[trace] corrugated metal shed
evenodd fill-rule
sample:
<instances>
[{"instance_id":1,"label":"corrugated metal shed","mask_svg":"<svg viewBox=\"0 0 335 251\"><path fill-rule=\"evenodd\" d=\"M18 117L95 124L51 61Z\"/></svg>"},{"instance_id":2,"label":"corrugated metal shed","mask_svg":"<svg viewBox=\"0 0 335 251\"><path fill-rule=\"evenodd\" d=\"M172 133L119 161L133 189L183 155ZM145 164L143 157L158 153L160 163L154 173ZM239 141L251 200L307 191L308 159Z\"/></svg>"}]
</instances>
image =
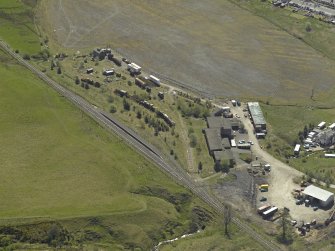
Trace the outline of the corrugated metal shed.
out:
<instances>
[{"instance_id":1,"label":"corrugated metal shed","mask_svg":"<svg viewBox=\"0 0 335 251\"><path fill-rule=\"evenodd\" d=\"M266 122L264 117L260 106L258 102L248 102L248 108L250 112L250 113L255 125L266 125Z\"/></svg>"},{"instance_id":2,"label":"corrugated metal shed","mask_svg":"<svg viewBox=\"0 0 335 251\"><path fill-rule=\"evenodd\" d=\"M313 185L310 185L304 189L303 194L306 195L310 196L324 202L328 201L334 194L326 190L320 188Z\"/></svg>"}]
</instances>

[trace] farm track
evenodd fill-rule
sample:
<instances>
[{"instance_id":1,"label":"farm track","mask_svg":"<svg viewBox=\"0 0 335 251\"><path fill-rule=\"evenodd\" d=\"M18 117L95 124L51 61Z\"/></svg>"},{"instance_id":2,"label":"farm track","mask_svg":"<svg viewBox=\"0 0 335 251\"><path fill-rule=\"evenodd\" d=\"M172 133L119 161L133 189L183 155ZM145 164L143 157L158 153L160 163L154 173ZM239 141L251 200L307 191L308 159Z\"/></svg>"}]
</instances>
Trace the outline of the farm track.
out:
<instances>
[{"instance_id":1,"label":"farm track","mask_svg":"<svg viewBox=\"0 0 335 251\"><path fill-rule=\"evenodd\" d=\"M155 164L163 171L171 177L178 183L192 191L197 196L214 209L218 213L222 215L224 211L222 202L221 202L214 196L210 194L205 190L198 186L192 178L180 166L172 165L160 155L158 151L152 146L146 142L134 132L100 109L96 108L81 97L68 90L50 78L45 74L25 60L19 55L14 52L4 41L0 40L0 47L18 61L22 65L28 69L61 95L66 98L72 103L101 125L112 131L121 138L129 145ZM232 218L232 222L240 229L246 233L265 248L267 250L282 250L276 243L259 234L246 223L241 220L235 212L235 216Z\"/></svg>"}]
</instances>

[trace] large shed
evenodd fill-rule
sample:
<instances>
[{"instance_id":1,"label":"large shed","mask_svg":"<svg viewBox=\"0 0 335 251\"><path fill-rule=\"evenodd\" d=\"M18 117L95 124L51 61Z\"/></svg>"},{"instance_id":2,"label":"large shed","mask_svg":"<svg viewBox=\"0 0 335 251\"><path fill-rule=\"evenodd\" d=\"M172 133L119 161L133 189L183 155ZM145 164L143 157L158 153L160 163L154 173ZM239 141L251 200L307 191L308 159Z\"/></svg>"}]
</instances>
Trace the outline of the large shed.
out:
<instances>
[{"instance_id":1,"label":"large shed","mask_svg":"<svg viewBox=\"0 0 335 251\"><path fill-rule=\"evenodd\" d=\"M258 132L262 130L266 130L266 122L264 117L260 106L258 102L248 102L248 109L250 114L252 118L253 123L256 130L256 132Z\"/></svg>"},{"instance_id":2,"label":"large shed","mask_svg":"<svg viewBox=\"0 0 335 251\"><path fill-rule=\"evenodd\" d=\"M220 129L214 128L207 128L205 129L204 130L206 139L209 151L212 156L213 154L213 152L216 151L222 151L223 149L221 141Z\"/></svg>"},{"instance_id":3,"label":"large shed","mask_svg":"<svg viewBox=\"0 0 335 251\"><path fill-rule=\"evenodd\" d=\"M303 194L307 197L311 198L312 200L316 200L320 205L322 207L327 207L331 205L334 201L334 194L326 190L320 188L313 185L310 185L304 189Z\"/></svg>"}]
</instances>

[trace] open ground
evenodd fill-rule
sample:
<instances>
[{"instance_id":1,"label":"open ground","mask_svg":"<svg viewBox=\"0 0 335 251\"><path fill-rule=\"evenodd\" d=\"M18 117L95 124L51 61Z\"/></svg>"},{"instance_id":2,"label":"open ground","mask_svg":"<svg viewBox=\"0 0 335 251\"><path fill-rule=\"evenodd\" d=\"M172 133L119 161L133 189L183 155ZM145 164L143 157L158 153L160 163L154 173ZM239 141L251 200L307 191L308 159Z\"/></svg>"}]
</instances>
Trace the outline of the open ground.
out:
<instances>
[{"instance_id":1,"label":"open ground","mask_svg":"<svg viewBox=\"0 0 335 251\"><path fill-rule=\"evenodd\" d=\"M80 1L58 1L43 1L43 17L46 21L41 25L51 32L62 46L76 48L110 44L112 48L119 49L122 53L151 71L157 72L183 82L184 86L210 96L234 96L273 97L285 99L296 99L310 97L313 89L315 94L333 87L333 80L335 76L333 63L302 42L261 18L257 17L227 1L150 1L142 0L135 3L128 1Z\"/></svg>"}]
</instances>

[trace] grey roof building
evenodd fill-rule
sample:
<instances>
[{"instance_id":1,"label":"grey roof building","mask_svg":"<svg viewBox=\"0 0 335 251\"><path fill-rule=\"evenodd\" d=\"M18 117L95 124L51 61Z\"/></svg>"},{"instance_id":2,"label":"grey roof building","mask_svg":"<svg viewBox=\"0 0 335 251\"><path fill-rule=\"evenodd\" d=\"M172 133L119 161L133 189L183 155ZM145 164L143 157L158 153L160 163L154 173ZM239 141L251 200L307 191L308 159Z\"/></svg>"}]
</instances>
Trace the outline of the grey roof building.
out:
<instances>
[{"instance_id":1,"label":"grey roof building","mask_svg":"<svg viewBox=\"0 0 335 251\"><path fill-rule=\"evenodd\" d=\"M231 123L229 119L224 119L224 118L220 116L220 117L206 117L208 128L213 129L219 129L220 131L221 137L224 137L231 138L232 134L232 132Z\"/></svg>"},{"instance_id":2,"label":"grey roof building","mask_svg":"<svg viewBox=\"0 0 335 251\"><path fill-rule=\"evenodd\" d=\"M230 165L234 164L234 158L233 154L231 150L225 150L221 151L214 151L213 155L214 159L216 162L219 161L223 162L224 161L228 161Z\"/></svg>"},{"instance_id":3,"label":"grey roof building","mask_svg":"<svg viewBox=\"0 0 335 251\"><path fill-rule=\"evenodd\" d=\"M214 151L220 151L223 149L222 146L221 140L220 129L216 128L207 128L205 129L204 129L206 140L210 154L214 155L213 154Z\"/></svg>"}]
</instances>

